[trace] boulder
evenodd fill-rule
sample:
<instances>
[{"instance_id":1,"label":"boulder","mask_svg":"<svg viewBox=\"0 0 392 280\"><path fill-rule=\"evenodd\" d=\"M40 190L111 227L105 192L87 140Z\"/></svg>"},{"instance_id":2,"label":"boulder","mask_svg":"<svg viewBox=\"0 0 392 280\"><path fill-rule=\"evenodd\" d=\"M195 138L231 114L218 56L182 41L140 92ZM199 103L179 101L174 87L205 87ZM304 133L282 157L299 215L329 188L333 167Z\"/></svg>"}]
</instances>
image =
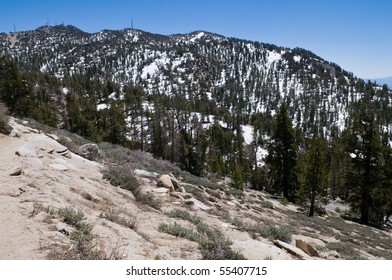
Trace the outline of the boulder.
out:
<instances>
[{"instance_id":1,"label":"boulder","mask_svg":"<svg viewBox=\"0 0 392 280\"><path fill-rule=\"evenodd\" d=\"M79 147L79 149L80 155L89 160L96 161L99 159L100 154L99 150L98 145L91 143L87 144L85 144Z\"/></svg>"},{"instance_id":2,"label":"boulder","mask_svg":"<svg viewBox=\"0 0 392 280\"><path fill-rule=\"evenodd\" d=\"M315 257L320 257L320 256L317 250L312 246L306 242L302 240L298 239L296 241L296 247L300 249L310 256Z\"/></svg>"},{"instance_id":3,"label":"boulder","mask_svg":"<svg viewBox=\"0 0 392 280\"><path fill-rule=\"evenodd\" d=\"M172 182L173 186L176 191L180 191L180 185L178 181L172 176L170 176L170 178Z\"/></svg>"},{"instance_id":4,"label":"boulder","mask_svg":"<svg viewBox=\"0 0 392 280\"><path fill-rule=\"evenodd\" d=\"M287 243L280 240L275 240L274 243L277 246L283 249L284 249L291 254L292 254L300 258L301 259L309 259L309 256L300 249Z\"/></svg>"},{"instance_id":5,"label":"boulder","mask_svg":"<svg viewBox=\"0 0 392 280\"><path fill-rule=\"evenodd\" d=\"M9 175L12 176L17 176L21 175L22 171L22 167L20 166L15 166L17 167L13 167L9 172Z\"/></svg>"},{"instance_id":6,"label":"boulder","mask_svg":"<svg viewBox=\"0 0 392 280\"><path fill-rule=\"evenodd\" d=\"M171 191L175 191L175 190L174 186L172 182L172 178L168 175L163 175L158 179L157 186L159 187L163 187L169 189Z\"/></svg>"},{"instance_id":7,"label":"boulder","mask_svg":"<svg viewBox=\"0 0 392 280\"><path fill-rule=\"evenodd\" d=\"M146 171L147 170L135 169L134 172L134 174L140 177L149 178L156 178L160 175L158 173Z\"/></svg>"}]
</instances>

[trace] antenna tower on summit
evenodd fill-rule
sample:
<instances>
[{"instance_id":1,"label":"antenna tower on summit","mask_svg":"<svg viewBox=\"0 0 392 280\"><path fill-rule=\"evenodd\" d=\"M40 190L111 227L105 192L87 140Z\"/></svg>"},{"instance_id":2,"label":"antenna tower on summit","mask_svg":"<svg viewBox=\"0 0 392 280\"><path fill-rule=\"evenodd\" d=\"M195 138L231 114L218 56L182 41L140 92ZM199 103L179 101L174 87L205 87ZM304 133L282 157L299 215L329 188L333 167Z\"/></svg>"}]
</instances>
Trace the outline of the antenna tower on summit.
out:
<instances>
[{"instance_id":1,"label":"antenna tower on summit","mask_svg":"<svg viewBox=\"0 0 392 280\"><path fill-rule=\"evenodd\" d=\"M133 24L133 18L131 18L131 29L134 29Z\"/></svg>"}]
</instances>

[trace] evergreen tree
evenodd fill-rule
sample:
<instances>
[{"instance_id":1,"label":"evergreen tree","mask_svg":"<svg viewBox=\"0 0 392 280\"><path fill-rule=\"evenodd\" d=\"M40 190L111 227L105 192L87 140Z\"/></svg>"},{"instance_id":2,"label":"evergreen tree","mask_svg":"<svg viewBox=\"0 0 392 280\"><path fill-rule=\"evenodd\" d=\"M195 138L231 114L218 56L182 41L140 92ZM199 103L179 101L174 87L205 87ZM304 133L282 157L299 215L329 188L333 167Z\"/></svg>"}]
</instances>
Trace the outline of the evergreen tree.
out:
<instances>
[{"instance_id":1,"label":"evergreen tree","mask_svg":"<svg viewBox=\"0 0 392 280\"><path fill-rule=\"evenodd\" d=\"M150 124L151 128L151 151L154 157L158 158L165 159L165 152L167 145L168 140L167 135L165 128L166 124L165 126L166 119L164 114L164 110L157 104L154 105L155 111L151 116L151 120Z\"/></svg>"},{"instance_id":2,"label":"evergreen tree","mask_svg":"<svg viewBox=\"0 0 392 280\"><path fill-rule=\"evenodd\" d=\"M127 145L127 128L125 120L124 107L122 102L116 100L112 100L110 104L110 108L104 111L103 119L104 118L103 122L105 123L105 127L102 132L103 132L103 140L114 144Z\"/></svg>"},{"instance_id":3,"label":"evergreen tree","mask_svg":"<svg viewBox=\"0 0 392 280\"><path fill-rule=\"evenodd\" d=\"M237 165L234 169L231 175L231 180L230 185L231 187L239 190L243 190L244 188L244 183L243 172L241 167Z\"/></svg>"},{"instance_id":4,"label":"evergreen tree","mask_svg":"<svg viewBox=\"0 0 392 280\"><path fill-rule=\"evenodd\" d=\"M357 104L357 108L352 114L352 122L351 133L347 145L347 152L350 154L352 167L351 170L351 176L353 180L348 182L348 187L352 190L353 194L351 201L355 210L359 208L360 216L360 222L364 224L375 223L379 223L380 217L374 217L376 206L373 197L373 193L380 184L380 179L382 176L382 145L377 122L374 105L370 100L364 99Z\"/></svg>"},{"instance_id":5,"label":"evergreen tree","mask_svg":"<svg viewBox=\"0 0 392 280\"><path fill-rule=\"evenodd\" d=\"M283 197L287 198L291 202L295 202L295 193L297 186L297 173L296 169L297 157L297 146L295 142L295 134L292 125L292 121L289 117L286 104L282 103L276 116L275 121L275 125L268 149L268 155L266 159L266 163L269 168L269 175L272 181L272 191L278 194L283 193Z\"/></svg>"},{"instance_id":6,"label":"evergreen tree","mask_svg":"<svg viewBox=\"0 0 392 280\"><path fill-rule=\"evenodd\" d=\"M349 189L346 187L347 171L350 167L350 160L345 151L345 147L341 137L337 137L332 140L331 146L328 150L329 165L328 186L330 192L330 196L334 199L339 198L347 201L349 197Z\"/></svg>"},{"instance_id":7,"label":"evergreen tree","mask_svg":"<svg viewBox=\"0 0 392 280\"><path fill-rule=\"evenodd\" d=\"M310 148L305 157L305 161L303 165L303 173L301 177L300 184L300 188L298 194L299 199L306 205L309 203L309 216L311 217L315 214L315 210L318 203L324 201L328 194L327 189L327 172L325 160L325 154L324 152L325 148L324 141L321 137L317 137L312 140Z\"/></svg>"}]
</instances>

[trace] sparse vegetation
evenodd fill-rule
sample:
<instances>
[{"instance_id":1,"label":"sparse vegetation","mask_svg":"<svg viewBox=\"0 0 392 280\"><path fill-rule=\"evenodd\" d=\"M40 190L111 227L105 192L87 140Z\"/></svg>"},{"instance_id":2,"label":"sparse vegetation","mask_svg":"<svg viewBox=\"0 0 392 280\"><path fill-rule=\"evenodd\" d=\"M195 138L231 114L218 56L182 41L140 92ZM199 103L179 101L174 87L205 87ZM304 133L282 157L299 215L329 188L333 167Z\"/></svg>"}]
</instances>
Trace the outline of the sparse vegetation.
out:
<instances>
[{"instance_id":1,"label":"sparse vegetation","mask_svg":"<svg viewBox=\"0 0 392 280\"><path fill-rule=\"evenodd\" d=\"M273 240L280 240L285 242L290 243L292 239L292 236L291 229L285 226L279 227L272 225L266 225L268 226L264 226L260 227L259 231L260 235L264 237Z\"/></svg>"},{"instance_id":2,"label":"sparse vegetation","mask_svg":"<svg viewBox=\"0 0 392 280\"><path fill-rule=\"evenodd\" d=\"M166 214L170 217L179 218L188 221L196 226L197 230L197 233L191 230L185 228L177 224L171 225L161 224L158 230L168 233L186 238L193 241L198 242L204 259L212 259L216 260L223 259L235 259L240 260L245 258L240 252L234 251L231 247L231 242L223 237L222 233L216 229L212 229L210 226L203 222L201 218L195 215L192 215L184 210L176 209Z\"/></svg>"},{"instance_id":3,"label":"sparse vegetation","mask_svg":"<svg viewBox=\"0 0 392 280\"><path fill-rule=\"evenodd\" d=\"M136 229L136 219L128 219L119 215L119 214L111 209L107 210L109 211L105 211L99 216L107 220L120 225L131 229L134 230Z\"/></svg>"},{"instance_id":4,"label":"sparse vegetation","mask_svg":"<svg viewBox=\"0 0 392 280\"><path fill-rule=\"evenodd\" d=\"M194 231L190 229L185 228L179 224L178 223L170 224L161 223L158 228L159 231L187 239L195 242L200 243L206 242L204 238L201 235Z\"/></svg>"},{"instance_id":5,"label":"sparse vegetation","mask_svg":"<svg viewBox=\"0 0 392 280\"><path fill-rule=\"evenodd\" d=\"M139 182L137 181L132 172L132 169L127 165L123 165L111 164L106 166L106 168L103 173L103 178L108 180L112 185L120 187L129 191L133 194L135 198L138 202L149 206L155 209L159 210L161 203L151 194L142 192Z\"/></svg>"},{"instance_id":6,"label":"sparse vegetation","mask_svg":"<svg viewBox=\"0 0 392 280\"><path fill-rule=\"evenodd\" d=\"M359 257L359 253L354 249L352 245L346 243L338 242L330 242L332 243L328 243L326 247L331 250L333 250L344 256L342 257L349 258L357 258Z\"/></svg>"}]
</instances>

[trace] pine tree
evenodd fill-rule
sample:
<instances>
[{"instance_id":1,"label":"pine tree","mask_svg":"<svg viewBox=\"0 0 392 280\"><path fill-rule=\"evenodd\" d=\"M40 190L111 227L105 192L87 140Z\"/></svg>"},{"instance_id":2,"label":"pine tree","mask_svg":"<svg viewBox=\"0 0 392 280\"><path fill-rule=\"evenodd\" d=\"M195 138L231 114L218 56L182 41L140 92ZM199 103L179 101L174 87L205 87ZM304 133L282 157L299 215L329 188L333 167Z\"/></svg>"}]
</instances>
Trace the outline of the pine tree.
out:
<instances>
[{"instance_id":1,"label":"pine tree","mask_svg":"<svg viewBox=\"0 0 392 280\"><path fill-rule=\"evenodd\" d=\"M352 168L350 173L353 180L348 182L348 187L352 189L353 195L351 201L355 209L359 208L360 216L360 222L364 224L377 223L380 218L372 216L375 212L373 211L376 206L373 198L373 194L380 182L382 167L382 145L377 122L374 105L370 100L364 99L357 104L357 108L352 114L352 124L350 137L347 146L347 151L350 155Z\"/></svg>"},{"instance_id":2,"label":"pine tree","mask_svg":"<svg viewBox=\"0 0 392 280\"><path fill-rule=\"evenodd\" d=\"M272 181L272 191L278 194L283 193L283 197L287 198L291 202L295 202L295 193L297 186L297 172L296 168L297 156L297 146L295 142L295 134L292 125L292 121L289 117L286 104L282 103L276 116L275 121L275 125L271 139L271 142L268 148L268 155L266 159L266 162L269 168L269 175Z\"/></svg>"},{"instance_id":3,"label":"pine tree","mask_svg":"<svg viewBox=\"0 0 392 280\"><path fill-rule=\"evenodd\" d=\"M325 154L324 152L325 148L324 141L321 137L317 137L312 140L311 145L305 157L305 161L303 165L303 173L301 177L300 184L300 188L298 194L299 199L305 204L309 203L309 216L311 217L315 214L315 210L318 203L324 201L328 194L327 189L327 172L325 160Z\"/></svg>"},{"instance_id":4,"label":"pine tree","mask_svg":"<svg viewBox=\"0 0 392 280\"><path fill-rule=\"evenodd\" d=\"M244 184L243 171L241 167L237 165L234 169L231 175L231 180L230 185L231 187L239 190L243 190L244 188Z\"/></svg>"}]
</instances>

